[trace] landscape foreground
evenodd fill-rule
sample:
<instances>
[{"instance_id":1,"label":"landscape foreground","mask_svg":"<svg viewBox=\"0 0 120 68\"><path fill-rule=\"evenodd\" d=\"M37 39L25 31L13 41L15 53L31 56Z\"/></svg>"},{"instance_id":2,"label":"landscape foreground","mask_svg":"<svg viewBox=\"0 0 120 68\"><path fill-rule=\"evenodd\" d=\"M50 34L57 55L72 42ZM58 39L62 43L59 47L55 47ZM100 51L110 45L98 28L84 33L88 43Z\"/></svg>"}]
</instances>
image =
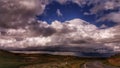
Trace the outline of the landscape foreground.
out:
<instances>
[{"instance_id":1,"label":"landscape foreground","mask_svg":"<svg viewBox=\"0 0 120 68\"><path fill-rule=\"evenodd\" d=\"M120 68L120 55L116 55L108 58L84 58L72 56L63 56L57 55L41 54L25 54L15 53L11 53L6 51L0 50L0 68Z\"/></svg>"}]
</instances>

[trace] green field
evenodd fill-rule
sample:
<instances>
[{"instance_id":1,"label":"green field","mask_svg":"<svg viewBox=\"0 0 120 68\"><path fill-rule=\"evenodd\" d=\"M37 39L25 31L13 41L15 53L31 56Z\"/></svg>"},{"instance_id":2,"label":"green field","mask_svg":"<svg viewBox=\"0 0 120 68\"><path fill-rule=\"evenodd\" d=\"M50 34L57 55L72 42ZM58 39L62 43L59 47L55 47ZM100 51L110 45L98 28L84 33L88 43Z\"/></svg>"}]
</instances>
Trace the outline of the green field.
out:
<instances>
[{"instance_id":1,"label":"green field","mask_svg":"<svg viewBox=\"0 0 120 68\"><path fill-rule=\"evenodd\" d=\"M81 67L87 62L91 62L98 61L106 65L113 66L119 68L120 68L119 65L119 63L115 62L117 63L112 64L114 63L108 60L112 60L116 58L117 58L117 60L118 62L120 58L120 56L119 56L112 58L107 58L109 59L105 58L83 58L71 56L62 56L56 55L40 54L15 54L5 51L1 50L0 53L0 68L83 68L85 67Z\"/></svg>"}]
</instances>

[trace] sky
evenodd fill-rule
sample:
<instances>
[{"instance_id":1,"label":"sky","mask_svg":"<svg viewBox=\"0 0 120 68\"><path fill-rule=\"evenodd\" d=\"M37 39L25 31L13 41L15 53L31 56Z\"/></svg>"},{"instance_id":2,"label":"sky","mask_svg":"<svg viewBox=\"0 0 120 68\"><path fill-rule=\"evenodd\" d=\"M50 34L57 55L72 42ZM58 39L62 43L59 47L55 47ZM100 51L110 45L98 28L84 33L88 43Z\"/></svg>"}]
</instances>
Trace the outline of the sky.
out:
<instances>
[{"instance_id":1,"label":"sky","mask_svg":"<svg viewBox=\"0 0 120 68\"><path fill-rule=\"evenodd\" d=\"M48 51L52 50L57 51L61 50L60 51L68 49L67 51L71 51L76 54L79 54L74 52L76 49L81 51L85 51L87 49L81 50L81 47L91 49L101 53L102 52L120 52L120 5L120 1L118 0L0 0L0 49L9 50L48 50ZM104 50L99 50L99 49L103 49ZM98 51L95 50L97 49Z\"/></svg>"},{"instance_id":2,"label":"sky","mask_svg":"<svg viewBox=\"0 0 120 68\"><path fill-rule=\"evenodd\" d=\"M67 20L71 20L77 18L79 18L89 22L92 24L96 25L98 27L102 27L100 26L104 25L108 27L111 27L116 25L117 23L113 21L110 21L106 20L102 22L102 21L97 22L98 19L102 16L106 15L111 12L115 12L119 11L115 9L114 11L114 9L110 10L105 10L98 12L95 14L90 14L90 9L91 9L96 5L90 4L92 5L83 5L82 7L80 6L76 3L72 2L68 2L64 4L60 4L59 2L53 1L53 2L47 5L45 9L43 14L42 15L38 15L38 19L39 19L43 21L48 21L46 22L51 23L53 21L57 20L63 22Z\"/></svg>"}]
</instances>

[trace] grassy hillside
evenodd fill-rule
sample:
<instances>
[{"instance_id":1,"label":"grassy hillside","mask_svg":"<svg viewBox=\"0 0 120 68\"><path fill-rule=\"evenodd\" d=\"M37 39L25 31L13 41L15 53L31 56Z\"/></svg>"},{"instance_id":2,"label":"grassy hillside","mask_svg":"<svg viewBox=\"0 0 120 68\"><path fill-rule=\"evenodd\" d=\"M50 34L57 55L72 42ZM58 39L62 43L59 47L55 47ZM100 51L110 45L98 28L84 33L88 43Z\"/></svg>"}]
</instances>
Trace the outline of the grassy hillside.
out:
<instances>
[{"instance_id":1,"label":"grassy hillside","mask_svg":"<svg viewBox=\"0 0 120 68\"><path fill-rule=\"evenodd\" d=\"M81 66L87 62L91 61L89 62L95 61L99 61L106 64L111 65L119 66L119 62L114 61L110 61L117 58L120 59L120 56L119 56L112 58L107 59L99 58L82 58L70 56L62 56L56 55L40 54L14 54L6 51L0 50L0 68L81 68ZM116 60L119 61L120 61L120 60Z\"/></svg>"},{"instance_id":2,"label":"grassy hillside","mask_svg":"<svg viewBox=\"0 0 120 68\"><path fill-rule=\"evenodd\" d=\"M22 60L24 58L21 57L6 51L0 50L0 68L17 68L25 63L22 62Z\"/></svg>"}]
</instances>

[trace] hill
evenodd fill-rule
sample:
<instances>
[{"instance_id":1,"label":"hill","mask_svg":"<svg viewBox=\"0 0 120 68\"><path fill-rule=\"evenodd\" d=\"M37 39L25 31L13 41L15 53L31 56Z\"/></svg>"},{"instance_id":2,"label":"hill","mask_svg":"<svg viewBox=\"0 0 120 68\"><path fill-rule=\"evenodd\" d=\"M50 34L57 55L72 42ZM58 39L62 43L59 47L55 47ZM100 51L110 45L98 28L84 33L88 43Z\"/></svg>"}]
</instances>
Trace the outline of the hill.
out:
<instances>
[{"instance_id":1,"label":"hill","mask_svg":"<svg viewBox=\"0 0 120 68\"><path fill-rule=\"evenodd\" d=\"M97 67L98 68L119 68L119 63L115 61L113 62L110 61L113 60L117 58L120 59L120 55L114 57L108 58L83 58L72 56L63 56L57 55L41 54L25 54L11 53L7 51L1 50L0 51L0 68L85 68L85 66L89 66L86 68L96 67L95 65L96 64L100 64ZM119 59L118 61L120 61Z\"/></svg>"}]
</instances>

